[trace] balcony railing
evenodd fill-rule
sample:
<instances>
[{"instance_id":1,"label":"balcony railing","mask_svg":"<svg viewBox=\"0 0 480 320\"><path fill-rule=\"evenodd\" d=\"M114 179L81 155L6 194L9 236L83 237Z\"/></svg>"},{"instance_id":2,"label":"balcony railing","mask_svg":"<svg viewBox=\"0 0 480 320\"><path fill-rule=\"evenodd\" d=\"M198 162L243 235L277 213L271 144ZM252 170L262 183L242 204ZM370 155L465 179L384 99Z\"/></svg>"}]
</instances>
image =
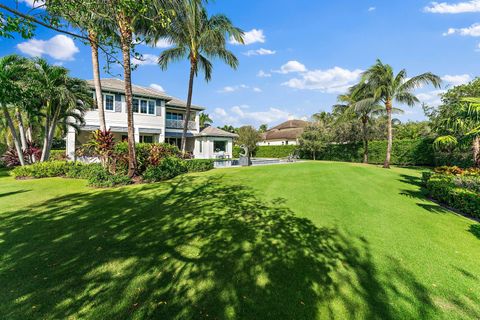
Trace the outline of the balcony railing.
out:
<instances>
[{"instance_id":1,"label":"balcony railing","mask_svg":"<svg viewBox=\"0 0 480 320\"><path fill-rule=\"evenodd\" d=\"M167 118L166 123L166 127L169 128L179 129L183 129L184 124L184 120L168 120ZM196 122L194 121L188 121L188 129L191 130L195 130L197 127Z\"/></svg>"}]
</instances>

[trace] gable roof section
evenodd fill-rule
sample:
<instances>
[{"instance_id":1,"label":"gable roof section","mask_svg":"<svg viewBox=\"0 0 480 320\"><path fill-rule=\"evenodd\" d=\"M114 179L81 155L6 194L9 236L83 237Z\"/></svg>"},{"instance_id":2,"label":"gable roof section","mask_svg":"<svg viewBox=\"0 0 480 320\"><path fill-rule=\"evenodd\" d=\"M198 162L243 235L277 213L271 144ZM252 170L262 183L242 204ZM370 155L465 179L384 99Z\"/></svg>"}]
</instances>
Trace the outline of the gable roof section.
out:
<instances>
[{"instance_id":1,"label":"gable roof section","mask_svg":"<svg viewBox=\"0 0 480 320\"><path fill-rule=\"evenodd\" d=\"M179 99L171 96L163 92L153 89L132 84L132 91L134 96L138 96L153 99L161 99L167 101L166 105L176 107L182 108L186 108L186 103ZM101 79L102 90L118 93L124 94L125 91L124 86L124 81L119 79L113 78L105 78ZM94 84L93 80L86 80L92 89L94 89ZM199 106L192 105L192 109L201 110L205 109Z\"/></svg>"},{"instance_id":2,"label":"gable roof section","mask_svg":"<svg viewBox=\"0 0 480 320\"><path fill-rule=\"evenodd\" d=\"M289 120L276 126L263 133L262 138L264 140L282 140L280 139L289 140L293 140L299 138L303 132L305 127L308 126L309 122L301 120Z\"/></svg>"},{"instance_id":3,"label":"gable roof section","mask_svg":"<svg viewBox=\"0 0 480 320\"><path fill-rule=\"evenodd\" d=\"M199 133L199 136L218 137L222 137L237 138L238 136L237 134L231 133L220 129L215 127L210 126L205 128Z\"/></svg>"}]
</instances>

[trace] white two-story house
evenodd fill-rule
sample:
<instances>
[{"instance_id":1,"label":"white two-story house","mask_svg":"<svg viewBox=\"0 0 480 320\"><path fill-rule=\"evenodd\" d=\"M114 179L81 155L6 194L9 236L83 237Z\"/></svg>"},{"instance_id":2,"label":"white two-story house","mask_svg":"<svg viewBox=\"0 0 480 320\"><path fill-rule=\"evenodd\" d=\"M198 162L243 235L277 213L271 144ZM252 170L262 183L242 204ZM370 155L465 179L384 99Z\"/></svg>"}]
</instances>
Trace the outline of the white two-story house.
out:
<instances>
[{"instance_id":1,"label":"white two-story house","mask_svg":"<svg viewBox=\"0 0 480 320\"><path fill-rule=\"evenodd\" d=\"M186 103L163 92L149 88L132 85L135 138L136 142L148 143L165 142L180 147L186 108ZM188 119L187 146L187 151L192 153L195 158L232 158L233 140L236 135L220 130L206 130L200 131L199 114L205 109L198 106L192 105L190 119ZM102 80L102 86L106 124L113 134L117 141L127 140L127 114L124 90L124 80L111 78ZM84 114L85 123L78 134L72 127L67 133L67 157L74 160L76 148L87 142L91 137L92 132L100 128L99 123L98 110L93 109ZM88 81L94 93L93 80Z\"/></svg>"}]
</instances>

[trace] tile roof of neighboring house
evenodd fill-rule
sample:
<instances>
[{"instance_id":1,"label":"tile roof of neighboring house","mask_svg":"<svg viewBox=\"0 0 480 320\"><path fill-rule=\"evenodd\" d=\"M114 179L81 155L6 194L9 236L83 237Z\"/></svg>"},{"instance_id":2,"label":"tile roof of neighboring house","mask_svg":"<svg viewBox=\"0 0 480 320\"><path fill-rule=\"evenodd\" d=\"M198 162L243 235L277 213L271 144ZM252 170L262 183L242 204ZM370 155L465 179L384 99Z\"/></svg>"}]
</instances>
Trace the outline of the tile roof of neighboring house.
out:
<instances>
[{"instance_id":1,"label":"tile roof of neighboring house","mask_svg":"<svg viewBox=\"0 0 480 320\"><path fill-rule=\"evenodd\" d=\"M289 120L276 126L270 129L262 134L262 140L280 140L282 139L287 140L293 140L299 138L303 132L305 127L308 126L309 122L301 120Z\"/></svg>"},{"instance_id":2,"label":"tile roof of neighboring house","mask_svg":"<svg viewBox=\"0 0 480 320\"><path fill-rule=\"evenodd\" d=\"M160 99L168 101L166 104L170 106L185 108L187 103L177 98L171 96L163 92L150 88L140 86L132 84L132 89L133 95L138 96L149 98ZM102 90L110 91L120 93L124 93L124 81L119 79L113 78L102 78L101 81L102 86ZM198 106L192 105L192 109L202 110L205 108ZM93 80L87 80L88 84L94 89L94 84Z\"/></svg>"},{"instance_id":3,"label":"tile roof of neighboring house","mask_svg":"<svg viewBox=\"0 0 480 320\"><path fill-rule=\"evenodd\" d=\"M238 137L238 135L233 133L228 132L215 127L210 126L205 128L199 133L199 136L221 137L227 137L234 138Z\"/></svg>"}]
</instances>

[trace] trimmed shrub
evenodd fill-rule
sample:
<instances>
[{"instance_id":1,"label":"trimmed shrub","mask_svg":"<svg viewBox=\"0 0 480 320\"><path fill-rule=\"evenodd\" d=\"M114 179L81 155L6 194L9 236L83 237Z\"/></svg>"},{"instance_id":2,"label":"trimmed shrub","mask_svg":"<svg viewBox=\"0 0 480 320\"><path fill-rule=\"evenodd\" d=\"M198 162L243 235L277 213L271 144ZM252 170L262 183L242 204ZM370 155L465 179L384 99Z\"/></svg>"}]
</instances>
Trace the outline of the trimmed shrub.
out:
<instances>
[{"instance_id":1,"label":"trimmed shrub","mask_svg":"<svg viewBox=\"0 0 480 320\"><path fill-rule=\"evenodd\" d=\"M208 159L192 159L190 160L186 160L185 163L188 172L202 172L212 170L214 167L214 160Z\"/></svg>"},{"instance_id":2,"label":"trimmed shrub","mask_svg":"<svg viewBox=\"0 0 480 320\"><path fill-rule=\"evenodd\" d=\"M92 175L88 179L88 185L92 187L103 188L113 187L117 186L128 185L132 183L132 180L126 175L111 175L107 170L99 170L92 172Z\"/></svg>"},{"instance_id":3,"label":"trimmed shrub","mask_svg":"<svg viewBox=\"0 0 480 320\"><path fill-rule=\"evenodd\" d=\"M448 175L433 175L428 181L426 185L428 191L431 197L454 208L459 210L464 213L480 218L480 194L477 192L457 186L454 181L455 177Z\"/></svg>"},{"instance_id":4,"label":"trimmed shrub","mask_svg":"<svg viewBox=\"0 0 480 320\"><path fill-rule=\"evenodd\" d=\"M63 161L67 160L66 151L64 150L51 150L50 152L49 161Z\"/></svg>"},{"instance_id":5,"label":"trimmed shrub","mask_svg":"<svg viewBox=\"0 0 480 320\"><path fill-rule=\"evenodd\" d=\"M63 161L50 161L46 162L38 162L31 165L15 167L11 172L11 175L16 178L37 178L56 177L65 176L72 166L81 165L76 163Z\"/></svg>"},{"instance_id":6,"label":"trimmed shrub","mask_svg":"<svg viewBox=\"0 0 480 320\"><path fill-rule=\"evenodd\" d=\"M97 163L87 164L78 163L75 165L70 167L65 176L68 178L79 179L87 179L87 180L94 176L99 172L104 172L105 170L101 164Z\"/></svg>"},{"instance_id":7,"label":"trimmed shrub","mask_svg":"<svg viewBox=\"0 0 480 320\"><path fill-rule=\"evenodd\" d=\"M187 169L186 161L175 157L167 157L161 161L159 165L153 166L149 166L145 171L143 175L143 179L148 182L156 182L170 179L187 172L188 168Z\"/></svg>"},{"instance_id":8,"label":"trimmed shrub","mask_svg":"<svg viewBox=\"0 0 480 320\"><path fill-rule=\"evenodd\" d=\"M297 145L279 145L277 146L258 146L253 154L254 157L263 158L283 158L287 157L297 151ZM233 149L233 158L238 158L241 152L243 153L243 149L236 145Z\"/></svg>"}]
</instances>

